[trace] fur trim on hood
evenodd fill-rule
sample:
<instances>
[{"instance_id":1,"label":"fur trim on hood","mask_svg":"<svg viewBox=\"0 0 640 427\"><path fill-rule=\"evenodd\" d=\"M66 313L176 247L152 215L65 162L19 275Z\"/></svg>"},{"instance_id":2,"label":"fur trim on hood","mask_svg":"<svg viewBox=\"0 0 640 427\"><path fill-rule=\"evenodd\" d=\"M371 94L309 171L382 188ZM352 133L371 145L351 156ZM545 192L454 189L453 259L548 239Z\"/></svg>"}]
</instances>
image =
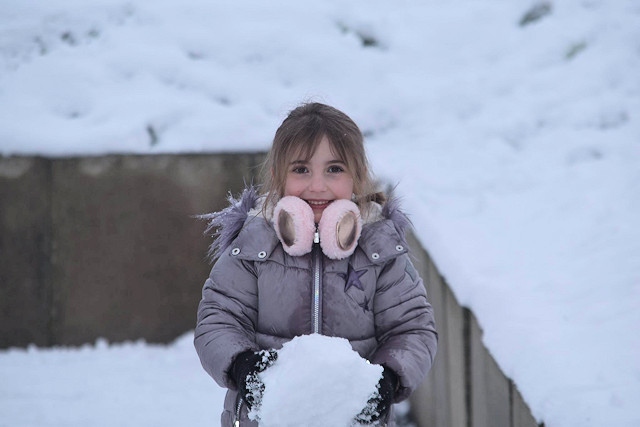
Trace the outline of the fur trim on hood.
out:
<instances>
[{"instance_id":1,"label":"fur trim on hood","mask_svg":"<svg viewBox=\"0 0 640 427\"><path fill-rule=\"evenodd\" d=\"M384 205L383 205L381 214L383 218L391 220L396 230L404 242L406 240L406 230L412 226L411 220L409 218L400 208L400 198L392 194L390 194L388 199Z\"/></svg>"},{"instance_id":2,"label":"fur trim on hood","mask_svg":"<svg viewBox=\"0 0 640 427\"><path fill-rule=\"evenodd\" d=\"M215 239L210 246L207 255L212 262L233 242L240 232L247 218L249 213L255 206L259 197L255 187L249 185L236 200L230 193L227 198L230 205L221 211L197 216L201 219L209 221L204 233L206 235L210 235Z\"/></svg>"}]
</instances>

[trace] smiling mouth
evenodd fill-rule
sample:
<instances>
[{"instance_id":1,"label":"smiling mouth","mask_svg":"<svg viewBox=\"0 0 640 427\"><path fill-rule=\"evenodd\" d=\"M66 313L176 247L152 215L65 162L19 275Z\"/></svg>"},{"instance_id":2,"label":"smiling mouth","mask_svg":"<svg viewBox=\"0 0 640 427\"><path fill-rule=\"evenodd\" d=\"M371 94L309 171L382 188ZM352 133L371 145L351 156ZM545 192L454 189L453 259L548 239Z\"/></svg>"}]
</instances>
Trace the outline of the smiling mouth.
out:
<instances>
[{"instance_id":1,"label":"smiling mouth","mask_svg":"<svg viewBox=\"0 0 640 427\"><path fill-rule=\"evenodd\" d=\"M327 207L332 201L333 200L316 201L318 200L306 200L306 201L312 208L313 209L323 209Z\"/></svg>"}]
</instances>

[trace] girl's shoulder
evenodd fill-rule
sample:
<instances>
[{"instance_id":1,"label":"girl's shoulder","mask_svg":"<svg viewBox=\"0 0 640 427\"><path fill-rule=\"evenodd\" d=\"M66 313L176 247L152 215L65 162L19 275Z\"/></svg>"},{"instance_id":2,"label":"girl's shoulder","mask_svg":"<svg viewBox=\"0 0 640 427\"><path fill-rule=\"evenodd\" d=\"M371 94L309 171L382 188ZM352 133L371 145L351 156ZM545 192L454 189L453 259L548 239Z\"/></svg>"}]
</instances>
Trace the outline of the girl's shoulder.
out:
<instances>
[{"instance_id":1,"label":"girl's shoulder","mask_svg":"<svg viewBox=\"0 0 640 427\"><path fill-rule=\"evenodd\" d=\"M362 213L363 217L363 226L361 236L358 243L360 247L365 253L371 262L378 263L385 262L402 254L408 252L408 245L406 239L406 233L411 226L410 218L400 209L400 200L396 197L391 197L382 205L375 203L371 203L366 211Z\"/></svg>"},{"instance_id":2,"label":"girl's shoulder","mask_svg":"<svg viewBox=\"0 0 640 427\"><path fill-rule=\"evenodd\" d=\"M401 209L400 200L397 196L392 195L382 204L371 202L368 204L366 209L361 212L364 226L374 228L387 226L391 225L393 228L402 239L405 239L406 231L411 228L411 222L407 214Z\"/></svg>"},{"instance_id":3,"label":"girl's shoulder","mask_svg":"<svg viewBox=\"0 0 640 427\"><path fill-rule=\"evenodd\" d=\"M213 237L213 243L209 246L208 257L213 261L234 242L244 228L254 228L265 221L261 214L261 204L263 197L259 196L256 187L246 187L239 197L235 198L231 194L228 196L229 206L220 211L198 216L200 218L208 221L205 234Z\"/></svg>"}]
</instances>

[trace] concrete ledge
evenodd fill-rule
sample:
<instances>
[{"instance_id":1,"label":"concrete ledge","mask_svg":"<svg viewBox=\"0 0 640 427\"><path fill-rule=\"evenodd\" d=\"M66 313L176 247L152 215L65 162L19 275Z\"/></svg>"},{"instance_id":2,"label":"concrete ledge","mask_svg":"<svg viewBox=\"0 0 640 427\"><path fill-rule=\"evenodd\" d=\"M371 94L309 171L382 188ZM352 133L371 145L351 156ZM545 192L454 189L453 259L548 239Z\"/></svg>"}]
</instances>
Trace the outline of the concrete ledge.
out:
<instances>
[{"instance_id":1,"label":"concrete ledge","mask_svg":"<svg viewBox=\"0 0 640 427\"><path fill-rule=\"evenodd\" d=\"M482 331L473 313L460 305L428 255L413 236L409 236L415 265L425 282L431 303L434 307L439 335L439 349L432 369L424 383L411 397L412 414L418 425L424 427L539 427L512 381L504 375L482 342Z\"/></svg>"},{"instance_id":2,"label":"concrete ledge","mask_svg":"<svg viewBox=\"0 0 640 427\"><path fill-rule=\"evenodd\" d=\"M468 333L468 363L467 368L471 398L469 400L470 405L469 414L471 421L470 425L480 427L511 427L511 405L509 391L509 381L502 373L496 363L482 343L482 332L473 314L468 309L465 313Z\"/></svg>"},{"instance_id":3,"label":"concrete ledge","mask_svg":"<svg viewBox=\"0 0 640 427\"><path fill-rule=\"evenodd\" d=\"M511 427L521 427L538 426L538 425L529 408L518 390L516 385L511 380L510 384L511 398Z\"/></svg>"},{"instance_id":4,"label":"concrete ledge","mask_svg":"<svg viewBox=\"0 0 640 427\"><path fill-rule=\"evenodd\" d=\"M225 207L227 191L238 192L244 188L244 177L255 175L263 154L242 154L238 155L122 156L57 159L19 158L2 158L0 164L1 241L0 280L3 285L0 291L0 346L51 345L75 345L93 341L100 336L115 342L143 338L151 342L167 342L195 326L195 309L209 268L203 257L211 240L202 235L204 224L192 216Z\"/></svg>"},{"instance_id":5,"label":"concrete ledge","mask_svg":"<svg viewBox=\"0 0 640 427\"><path fill-rule=\"evenodd\" d=\"M458 304L447 285L445 284L431 260L413 236L409 236L415 266L425 283L430 300L434 308L436 322L439 333L439 342L438 351L434 364L425 384L415 392L411 399L413 415L420 426L467 426L467 414L465 398L465 361L464 320L464 310Z\"/></svg>"},{"instance_id":6,"label":"concrete ledge","mask_svg":"<svg viewBox=\"0 0 640 427\"><path fill-rule=\"evenodd\" d=\"M50 216L51 204L50 182L51 178L51 165L49 161L41 158L25 158L9 159L0 157L0 335L0 349L11 345L24 346L33 343L42 346L51 345L50 316L51 293L49 260L51 255L51 220Z\"/></svg>"}]
</instances>

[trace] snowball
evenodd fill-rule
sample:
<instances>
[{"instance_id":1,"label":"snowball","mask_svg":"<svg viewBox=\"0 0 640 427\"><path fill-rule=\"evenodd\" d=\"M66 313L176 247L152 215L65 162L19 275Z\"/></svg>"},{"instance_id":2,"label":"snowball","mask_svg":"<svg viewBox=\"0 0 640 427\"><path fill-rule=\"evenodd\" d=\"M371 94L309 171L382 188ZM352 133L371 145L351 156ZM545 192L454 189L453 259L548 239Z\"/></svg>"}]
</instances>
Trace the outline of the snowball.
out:
<instances>
[{"instance_id":1,"label":"snowball","mask_svg":"<svg viewBox=\"0 0 640 427\"><path fill-rule=\"evenodd\" d=\"M262 405L251 412L250 417L260 421L261 427L285 427L290 426L325 427L329 425L337 427L350 425L355 417L365 406L368 399L375 391L383 370L382 366L371 364L352 349L348 339L313 334L297 337L285 344L278 352L278 359L272 366L259 375L265 386Z\"/></svg>"}]
</instances>

